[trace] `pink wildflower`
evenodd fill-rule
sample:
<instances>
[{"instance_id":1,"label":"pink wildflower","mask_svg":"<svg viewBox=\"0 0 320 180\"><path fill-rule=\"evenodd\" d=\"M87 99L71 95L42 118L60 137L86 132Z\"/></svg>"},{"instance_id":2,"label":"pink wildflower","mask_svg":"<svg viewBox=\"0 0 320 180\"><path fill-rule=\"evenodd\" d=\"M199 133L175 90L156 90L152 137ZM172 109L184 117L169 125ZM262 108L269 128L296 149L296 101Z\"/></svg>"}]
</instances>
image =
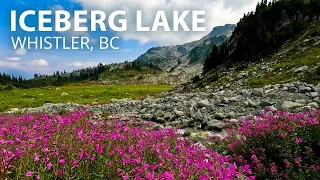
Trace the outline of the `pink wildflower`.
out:
<instances>
[{"instance_id":1,"label":"pink wildflower","mask_svg":"<svg viewBox=\"0 0 320 180\"><path fill-rule=\"evenodd\" d=\"M27 172L26 175L27 177L31 177L33 174L33 172Z\"/></svg>"}]
</instances>

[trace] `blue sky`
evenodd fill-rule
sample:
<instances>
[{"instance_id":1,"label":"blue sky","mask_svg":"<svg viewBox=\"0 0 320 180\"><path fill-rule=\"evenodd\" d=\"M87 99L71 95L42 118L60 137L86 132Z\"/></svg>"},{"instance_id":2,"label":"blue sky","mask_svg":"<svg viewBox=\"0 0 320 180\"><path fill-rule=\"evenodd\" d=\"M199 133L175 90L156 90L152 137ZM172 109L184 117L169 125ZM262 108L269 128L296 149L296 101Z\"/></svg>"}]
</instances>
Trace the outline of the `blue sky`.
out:
<instances>
[{"instance_id":1,"label":"blue sky","mask_svg":"<svg viewBox=\"0 0 320 180\"><path fill-rule=\"evenodd\" d=\"M156 1L144 0L116 0L117 4L112 0L4 0L0 9L0 72L11 73L17 75L22 75L26 78L32 78L34 73L51 74L55 71L69 71L102 63L106 64L119 62L123 62L127 60L132 61L152 47L156 46L181 44L199 39L211 31L214 26L221 25L228 23L236 23L243 14L248 11L254 9L257 0L198 0L197 2L193 0L160 0ZM59 9L68 10L71 14L75 10L102 10L106 12L111 12L115 10L123 9L128 12L128 31L122 33L109 31L105 32L89 32L80 34L70 31L65 33L51 32L36 32L30 33L19 30L19 25L17 32L10 32L10 10L16 10L18 15L27 10L55 10ZM198 33L174 32L165 32L161 31L150 33L139 33L132 30L136 22L131 18L136 10L142 10L146 18L145 22L147 26L153 22L154 12L158 10L164 10L169 12L173 10L193 10L193 8L199 10L206 10L206 23L207 31ZM15 50L11 42L11 36L16 37L30 36L32 38L36 37L55 36L62 36L67 38L73 36L87 36L96 41L91 43L95 48L92 52L85 50L36 50L32 48L27 50ZM120 50L99 50L97 41L101 35L108 37L119 36L121 40L117 40L116 45L120 47ZM29 26L35 25L37 27L38 21L36 17L28 17L25 23ZM169 22L171 17L167 17Z\"/></svg>"}]
</instances>

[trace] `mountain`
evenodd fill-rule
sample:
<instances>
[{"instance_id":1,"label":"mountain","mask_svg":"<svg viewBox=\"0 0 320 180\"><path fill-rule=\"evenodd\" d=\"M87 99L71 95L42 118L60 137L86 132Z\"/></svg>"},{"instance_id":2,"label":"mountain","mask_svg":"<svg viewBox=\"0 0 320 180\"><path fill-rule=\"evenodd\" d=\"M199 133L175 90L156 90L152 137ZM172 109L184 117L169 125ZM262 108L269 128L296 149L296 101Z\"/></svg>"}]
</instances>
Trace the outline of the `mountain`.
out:
<instances>
[{"instance_id":1,"label":"mountain","mask_svg":"<svg viewBox=\"0 0 320 180\"><path fill-rule=\"evenodd\" d=\"M233 31L236 25L230 24L225 24L227 25L215 27L209 34L199 40L188 43L181 45L171 46L155 47L150 49L135 60L135 62L142 64L146 64L151 63L155 65L164 70L168 70L176 68L179 66L186 66L190 64L194 64L199 62L203 62L206 57L208 56L211 51L213 45L218 45L225 41L229 38Z\"/></svg>"},{"instance_id":2,"label":"mountain","mask_svg":"<svg viewBox=\"0 0 320 180\"><path fill-rule=\"evenodd\" d=\"M213 89L222 89L219 87L227 87L231 89L239 89L239 86L249 87L261 87L271 84L280 84L289 82L300 81L315 84L320 83L320 13L318 10L320 7L320 0L314 0L307 1L303 0L297 0L291 1L287 0L270 1L263 1L257 4L255 12L251 12L247 14L240 20L228 41L220 46L214 46L211 53L205 61L202 76L198 76L193 79L193 84L189 83L185 85L187 89L194 90L198 87L213 87Z\"/></svg>"}]
</instances>

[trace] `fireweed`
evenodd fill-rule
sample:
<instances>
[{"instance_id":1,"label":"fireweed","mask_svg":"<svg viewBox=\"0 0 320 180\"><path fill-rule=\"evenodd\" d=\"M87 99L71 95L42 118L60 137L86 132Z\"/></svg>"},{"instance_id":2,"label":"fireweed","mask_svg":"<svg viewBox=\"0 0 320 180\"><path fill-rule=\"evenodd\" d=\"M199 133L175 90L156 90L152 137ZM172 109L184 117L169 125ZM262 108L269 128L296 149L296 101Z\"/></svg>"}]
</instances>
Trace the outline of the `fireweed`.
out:
<instances>
[{"instance_id":1,"label":"fireweed","mask_svg":"<svg viewBox=\"0 0 320 180\"><path fill-rule=\"evenodd\" d=\"M291 114L286 112L275 111L272 116L270 113L263 113L258 116L254 116L250 117L239 124L234 125L234 127L227 130L229 135L226 139L216 138L212 148L227 155L239 166L243 166L249 164L253 174L255 174L257 179L320 179L320 127L319 123L320 117L320 110L312 114L306 113Z\"/></svg>"},{"instance_id":2,"label":"fireweed","mask_svg":"<svg viewBox=\"0 0 320 180\"><path fill-rule=\"evenodd\" d=\"M91 113L84 111L75 111L67 115L45 115L12 117L1 119L0 140L0 179L24 179L28 178L35 179L151 179L199 179L203 180L216 179L254 179L249 165L245 164L238 166L227 157L221 155L210 149L205 149L198 145L192 145L188 140L179 138L174 129L149 130L148 128L136 127L129 123L120 122L116 120L93 122L89 121Z\"/></svg>"}]
</instances>

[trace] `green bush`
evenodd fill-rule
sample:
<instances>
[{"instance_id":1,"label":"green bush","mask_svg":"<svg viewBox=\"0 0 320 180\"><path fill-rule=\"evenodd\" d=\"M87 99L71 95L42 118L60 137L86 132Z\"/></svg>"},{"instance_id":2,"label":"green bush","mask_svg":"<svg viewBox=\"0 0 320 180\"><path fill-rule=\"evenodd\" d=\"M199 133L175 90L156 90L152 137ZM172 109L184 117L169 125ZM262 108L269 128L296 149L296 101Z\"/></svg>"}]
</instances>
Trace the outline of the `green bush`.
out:
<instances>
[{"instance_id":1,"label":"green bush","mask_svg":"<svg viewBox=\"0 0 320 180\"><path fill-rule=\"evenodd\" d=\"M250 88L259 87L265 84L265 80L262 78L252 78L248 80L248 85Z\"/></svg>"}]
</instances>

